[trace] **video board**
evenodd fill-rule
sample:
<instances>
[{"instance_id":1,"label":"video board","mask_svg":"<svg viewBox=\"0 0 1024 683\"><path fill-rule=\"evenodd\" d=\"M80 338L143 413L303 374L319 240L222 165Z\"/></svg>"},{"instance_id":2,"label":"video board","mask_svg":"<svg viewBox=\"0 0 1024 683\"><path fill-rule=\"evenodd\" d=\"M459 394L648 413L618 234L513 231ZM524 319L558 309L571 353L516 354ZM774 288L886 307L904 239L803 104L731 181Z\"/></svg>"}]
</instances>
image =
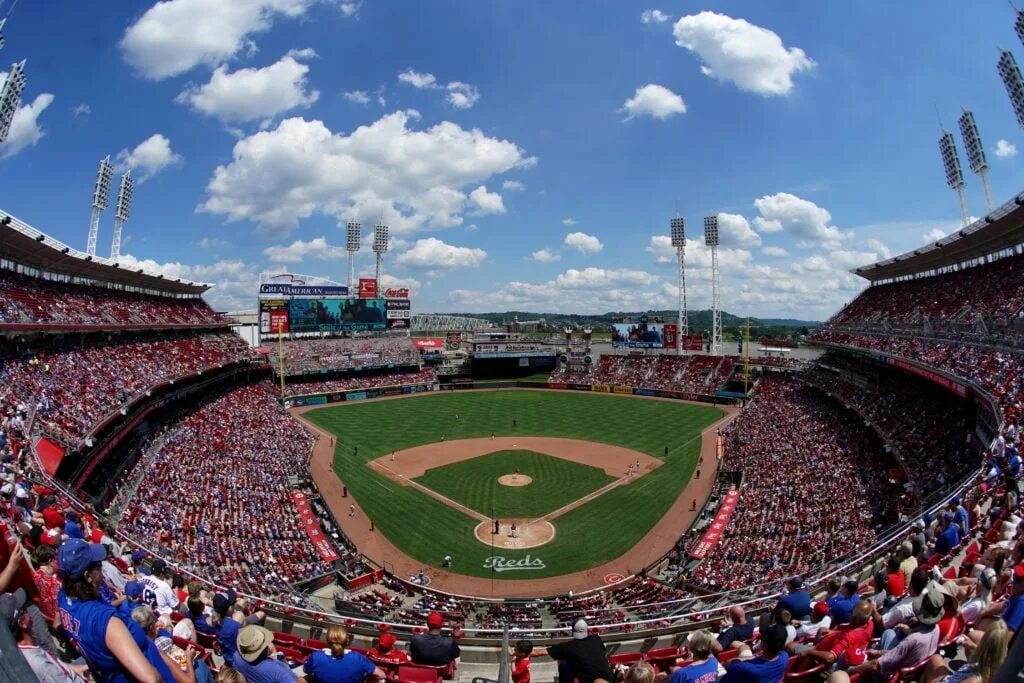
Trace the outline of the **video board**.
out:
<instances>
[{"instance_id":1,"label":"video board","mask_svg":"<svg viewBox=\"0 0 1024 683\"><path fill-rule=\"evenodd\" d=\"M387 310L384 299L335 298L317 299L294 298L288 301L289 325L291 333L314 332L364 331L382 331L388 328Z\"/></svg>"},{"instance_id":2,"label":"video board","mask_svg":"<svg viewBox=\"0 0 1024 683\"><path fill-rule=\"evenodd\" d=\"M614 324L612 328L612 347L647 348L675 348L677 341L677 325L642 321L638 322Z\"/></svg>"}]
</instances>

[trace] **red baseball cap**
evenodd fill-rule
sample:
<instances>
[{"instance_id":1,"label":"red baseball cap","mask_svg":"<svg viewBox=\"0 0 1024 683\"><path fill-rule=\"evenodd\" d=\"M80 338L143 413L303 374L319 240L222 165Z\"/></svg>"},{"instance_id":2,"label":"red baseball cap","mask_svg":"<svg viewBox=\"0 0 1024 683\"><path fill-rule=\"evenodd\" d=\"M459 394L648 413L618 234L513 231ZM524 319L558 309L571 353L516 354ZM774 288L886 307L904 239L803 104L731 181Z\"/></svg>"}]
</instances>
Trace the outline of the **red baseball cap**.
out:
<instances>
[{"instance_id":1,"label":"red baseball cap","mask_svg":"<svg viewBox=\"0 0 1024 683\"><path fill-rule=\"evenodd\" d=\"M441 614L437 612L432 612L427 618L427 624L429 628L441 628L444 622L443 618Z\"/></svg>"},{"instance_id":2,"label":"red baseball cap","mask_svg":"<svg viewBox=\"0 0 1024 683\"><path fill-rule=\"evenodd\" d=\"M828 614L830 608L827 603L823 601L820 601L814 604L813 611L813 615L823 617Z\"/></svg>"},{"instance_id":3,"label":"red baseball cap","mask_svg":"<svg viewBox=\"0 0 1024 683\"><path fill-rule=\"evenodd\" d=\"M1019 581L1024 580L1024 564L1019 564L1013 567L1013 581Z\"/></svg>"},{"instance_id":4,"label":"red baseball cap","mask_svg":"<svg viewBox=\"0 0 1024 683\"><path fill-rule=\"evenodd\" d=\"M397 638L391 633L384 633L379 637L379 642L380 646L386 649L391 647L395 645Z\"/></svg>"},{"instance_id":5,"label":"red baseball cap","mask_svg":"<svg viewBox=\"0 0 1024 683\"><path fill-rule=\"evenodd\" d=\"M390 624L384 623L382 623L378 625L378 631L381 633L385 633L390 632L391 628Z\"/></svg>"}]
</instances>

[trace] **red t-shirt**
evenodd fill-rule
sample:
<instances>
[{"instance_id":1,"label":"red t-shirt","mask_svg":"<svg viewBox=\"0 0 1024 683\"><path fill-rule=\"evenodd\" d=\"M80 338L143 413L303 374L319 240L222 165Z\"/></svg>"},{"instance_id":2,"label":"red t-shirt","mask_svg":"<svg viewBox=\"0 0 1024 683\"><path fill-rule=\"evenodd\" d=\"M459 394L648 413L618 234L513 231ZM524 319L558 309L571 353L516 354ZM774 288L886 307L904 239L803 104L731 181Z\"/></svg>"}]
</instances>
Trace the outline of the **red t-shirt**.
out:
<instances>
[{"instance_id":1,"label":"red t-shirt","mask_svg":"<svg viewBox=\"0 0 1024 683\"><path fill-rule=\"evenodd\" d=\"M869 622L861 627L854 627L850 626L832 631L813 648L818 651L831 651L837 658L844 657L847 666L855 666L863 663L866 658L866 653L873 634L873 622Z\"/></svg>"},{"instance_id":2,"label":"red t-shirt","mask_svg":"<svg viewBox=\"0 0 1024 683\"><path fill-rule=\"evenodd\" d=\"M887 574L888 595L894 597L901 597L905 592L905 574L901 571Z\"/></svg>"},{"instance_id":3,"label":"red t-shirt","mask_svg":"<svg viewBox=\"0 0 1024 683\"><path fill-rule=\"evenodd\" d=\"M401 650L395 648L391 648L386 652L381 652L376 646L367 651L367 657L373 660L394 664L399 664L408 663L410 659L407 653Z\"/></svg>"},{"instance_id":4,"label":"red t-shirt","mask_svg":"<svg viewBox=\"0 0 1024 683\"><path fill-rule=\"evenodd\" d=\"M49 506L43 510L42 515L46 528L58 528L62 527L65 521L64 517L54 506Z\"/></svg>"},{"instance_id":5,"label":"red t-shirt","mask_svg":"<svg viewBox=\"0 0 1024 683\"><path fill-rule=\"evenodd\" d=\"M523 657L525 658L515 660L511 675L512 683L530 683L531 676L530 669L530 665L531 661L529 657Z\"/></svg>"}]
</instances>

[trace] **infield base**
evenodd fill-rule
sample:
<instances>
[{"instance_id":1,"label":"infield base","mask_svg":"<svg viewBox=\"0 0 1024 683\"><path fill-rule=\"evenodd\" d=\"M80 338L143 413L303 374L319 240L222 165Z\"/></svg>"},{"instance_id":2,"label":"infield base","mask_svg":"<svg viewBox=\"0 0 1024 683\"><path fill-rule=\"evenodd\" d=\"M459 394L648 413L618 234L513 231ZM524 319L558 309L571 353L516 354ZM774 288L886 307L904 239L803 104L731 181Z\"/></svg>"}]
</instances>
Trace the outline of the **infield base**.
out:
<instances>
[{"instance_id":1,"label":"infield base","mask_svg":"<svg viewBox=\"0 0 1024 683\"><path fill-rule=\"evenodd\" d=\"M532 477L520 474L507 474L499 477L497 482L501 485L512 487L520 487L529 485L532 481Z\"/></svg>"},{"instance_id":2,"label":"infield base","mask_svg":"<svg viewBox=\"0 0 1024 683\"><path fill-rule=\"evenodd\" d=\"M555 535L555 528L550 522L537 520L513 519L499 521L499 533L494 533L494 520L489 520L478 524L475 529L475 535L478 541L488 546L492 545L496 548L515 549L528 549L543 545L551 541ZM514 523L516 527L514 536L511 528Z\"/></svg>"}]
</instances>

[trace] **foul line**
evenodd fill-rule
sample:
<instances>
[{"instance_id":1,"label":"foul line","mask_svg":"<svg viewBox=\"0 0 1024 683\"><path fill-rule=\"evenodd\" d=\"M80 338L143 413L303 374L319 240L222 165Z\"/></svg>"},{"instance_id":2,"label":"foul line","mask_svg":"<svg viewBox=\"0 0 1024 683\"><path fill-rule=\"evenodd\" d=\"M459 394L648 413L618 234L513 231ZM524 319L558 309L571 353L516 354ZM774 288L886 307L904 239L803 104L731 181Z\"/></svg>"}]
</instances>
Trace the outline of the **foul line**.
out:
<instances>
[{"instance_id":1,"label":"foul line","mask_svg":"<svg viewBox=\"0 0 1024 683\"><path fill-rule=\"evenodd\" d=\"M481 522L490 522L489 518L476 511L461 504L403 475L402 475L375 460L368 464L385 471L388 477L400 484L406 484L448 505Z\"/></svg>"}]
</instances>

